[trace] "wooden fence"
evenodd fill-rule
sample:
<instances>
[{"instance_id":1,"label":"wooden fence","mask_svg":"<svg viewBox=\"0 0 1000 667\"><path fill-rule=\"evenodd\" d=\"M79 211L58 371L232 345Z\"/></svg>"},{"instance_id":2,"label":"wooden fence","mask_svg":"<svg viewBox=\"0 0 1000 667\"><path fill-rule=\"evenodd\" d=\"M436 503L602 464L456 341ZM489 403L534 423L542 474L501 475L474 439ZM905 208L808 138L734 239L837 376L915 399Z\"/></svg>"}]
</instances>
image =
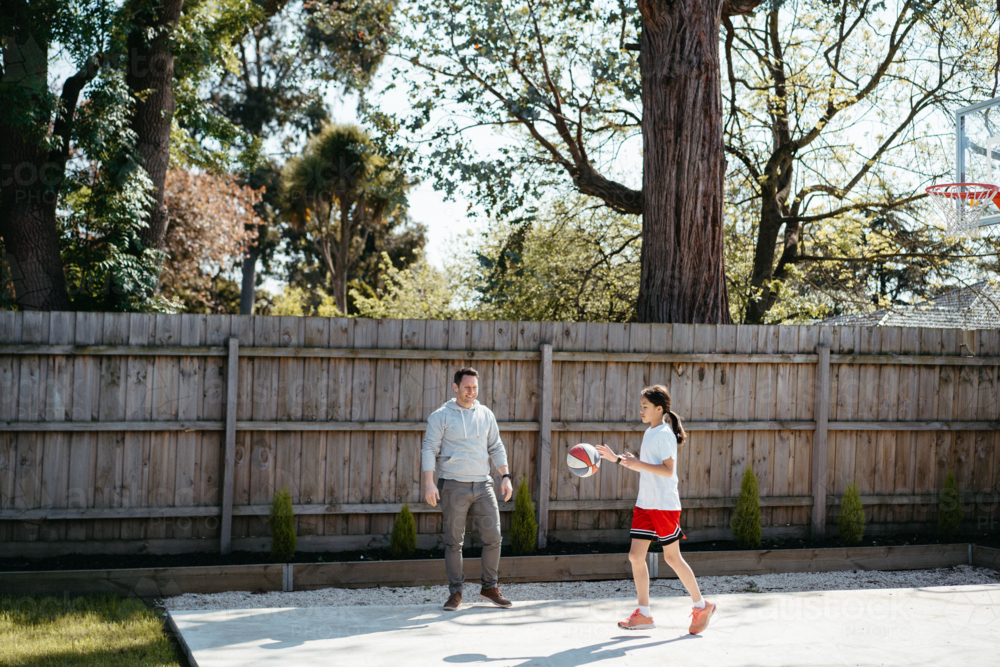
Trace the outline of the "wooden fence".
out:
<instances>
[{"instance_id":1,"label":"wooden fence","mask_svg":"<svg viewBox=\"0 0 1000 667\"><path fill-rule=\"evenodd\" d=\"M480 400L497 414L515 481L528 483L537 502L541 537L578 540L619 539L626 533L638 477L614 465L587 479L571 477L562 461L576 442L606 442L615 449L637 451L644 426L637 419L638 392L645 384L666 383L691 435L678 456L684 527L692 538L724 539L744 468L752 466L759 480L765 526L771 535L804 536L829 529L847 483L858 480L873 531L928 527L936 509L937 495L949 468L956 471L969 519L988 529L998 528L1000 332L902 328L746 326L372 320L282 317L0 312L0 556L85 552L166 552L267 547L266 509L275 489L288 486L295 504L302 548L343 549L382 544L403 501L415 509L422 546L440 541L440 513L421 503L419 453L425 418L451 396L451 374L469 363L481 372Z\"/></svg>"}]
</instances>

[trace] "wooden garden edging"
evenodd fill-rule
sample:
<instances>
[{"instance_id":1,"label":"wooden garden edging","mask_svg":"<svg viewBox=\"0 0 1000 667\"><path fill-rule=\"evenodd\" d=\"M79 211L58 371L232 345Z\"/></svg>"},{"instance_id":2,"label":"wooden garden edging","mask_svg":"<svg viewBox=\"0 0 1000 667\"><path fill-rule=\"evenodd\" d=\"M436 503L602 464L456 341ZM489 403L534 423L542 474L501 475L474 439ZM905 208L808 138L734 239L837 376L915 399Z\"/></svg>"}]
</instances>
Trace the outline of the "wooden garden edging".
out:
<instances>
[{"instance_id":1,"label":"wooden garden edging","mask_svg":"<svg viewBox=\"0 0 1000 667\"><path fill-rule=\"evenodd\" d=\"M271 591L310 590L329 587L358 588L393 586L441 585L447 583L444 559L424 560L285 564L168 568L26 572L0 572L0 593L18 595L109 594L160 597L191 593L212 593L230 591ZM1000 550L965 544L743 551L684 552L685 558L698 576L755 575L777 573L864 570L906 570L940 568L968 564L1000 569ZM506 583L630 579L632 575L626 553L501 558L500 577ZM653 577L674 578L671 569L665 564L661 553L650 563ZM480 559L464 559L466 579L474 582L480 574Z\"/></svg>"},{"instance_id":2,"label":"wooden garden edging","mask_svg":"<svg viewBox=\"0 0 1000 667\"><path fill-rule=\"evenodd\" d=\"M971 545L971 564L980 567L985 567L1000 571L1000 549L984 547L976 545Z\"/></svg>"}]
</instances>

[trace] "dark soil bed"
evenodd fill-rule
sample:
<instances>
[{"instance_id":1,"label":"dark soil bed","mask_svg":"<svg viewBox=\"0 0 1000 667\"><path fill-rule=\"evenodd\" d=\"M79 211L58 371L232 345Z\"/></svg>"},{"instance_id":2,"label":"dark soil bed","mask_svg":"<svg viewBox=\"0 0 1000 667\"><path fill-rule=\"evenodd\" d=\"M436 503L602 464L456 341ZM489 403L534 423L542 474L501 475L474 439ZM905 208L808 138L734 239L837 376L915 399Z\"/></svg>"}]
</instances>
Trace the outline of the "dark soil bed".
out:
<instances>
[{"instance_id":1,"label":"dark soil bed","mask_svg":"<svg viewBox=\"0 0 1000 667\"><path fill-rule=\"evenodd\" d=\"M0 558L0 571L23 571L152 568L259 564L273 562L268 552L238 551L225 556L215 553L198 553L159 555L142 554L130 555L89 555L71 554L63 556L43 558ZM291 562L298 563L375 561L392 561L387 549L374 549L365 551L320 552L297 552ZM550 540L548 548L537 550L534 555L551 555L625 553L628 549L627 544L585 543L570 543ZM859 547L944 544L950 543L934 534L902 534L894 536L867 537ZM813 542L807 539L764 540L760 549L770 550L841 547L846 546L835 538ZM684 541L681 545L682 551L723 551L738 550L737 544L729 541L699 542ZM962 535L950 542L971 542L983 546L1000 548L1000 535L994 532L974 535ZM417 551L413 559L441 559L444 555L441 549ZM480 548L466 548L463 553L465 557L474 558L480 555ZM504 545L501 556L513 556L509 547Z\"/></svg>"}]
</instances>

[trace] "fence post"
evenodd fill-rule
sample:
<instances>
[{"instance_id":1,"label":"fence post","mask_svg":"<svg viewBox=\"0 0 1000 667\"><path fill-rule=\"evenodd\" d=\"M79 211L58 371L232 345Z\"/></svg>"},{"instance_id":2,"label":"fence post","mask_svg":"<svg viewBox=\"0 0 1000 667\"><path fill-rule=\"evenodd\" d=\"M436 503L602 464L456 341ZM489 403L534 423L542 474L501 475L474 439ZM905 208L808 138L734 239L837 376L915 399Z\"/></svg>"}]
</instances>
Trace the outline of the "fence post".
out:
<instances>
[{"instance_id":1,"label":"fence post","mask_svg":"<svg viewBox=\"0 0 1000 667\"><path fill-rule=\"evenodd\" d=\"M545 548L547 544L550 486L551 413L553 380L552 345L544 342L540 347L540 366L539 419L537 504L538 548Z\"/></svg>"},{"instance_id":2,"label":"fence post","mask_svg":"<svg viewBox=\"0 0 1000 667\"><path fill-rule=\"evenodd\" d=\"M814 539L823 537L825 533L826 517L826 503L828 472L828 442L827 437L828 427L830 379L830 347L822 344L817 348L818 358L816 372L816 384L814 398L814 415L815 427L812 451L812 476L811 483L813 502L811 517L811 535Z\"/></svg>"},{"instance_id":3,"label":"fence post","mask_svg":"<svg viewBox=\"0 0 1000 667\"><path fill-rule=\"evenodd\" d=\"M233 495L235 454L236 418L237 413L238 385L239 339L231 336L228 340L229 346L227 368L224 455L222 497L222 513L220 525L220 554L229 554L231 550Z\"/></svg>"}]
</instances>

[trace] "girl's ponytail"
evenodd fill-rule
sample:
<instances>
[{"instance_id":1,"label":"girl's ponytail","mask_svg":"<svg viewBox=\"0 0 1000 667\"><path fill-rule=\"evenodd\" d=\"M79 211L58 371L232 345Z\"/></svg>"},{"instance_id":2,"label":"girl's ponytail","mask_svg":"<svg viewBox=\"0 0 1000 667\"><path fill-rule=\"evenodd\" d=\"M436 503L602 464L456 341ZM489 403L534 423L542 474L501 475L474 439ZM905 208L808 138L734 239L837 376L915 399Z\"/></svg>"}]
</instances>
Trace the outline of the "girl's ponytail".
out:
<instances>
[{"instance_id":1,"label":"girl's ponytail","mask_svg":"<svg viewBox=\"0 0 1000 667\"><path fill-rule=\"evenodd\" d=\"M673 432L679 445L684 443L687 435L681 423L680 417L671 410L671 398L668 389L663 385L653 385L642 390L641 395L654 405L663 408L665 416L669 416Z\"/></svg>"},{"instance_id":2,"label":"girl's ponytail","mask_svg":"<svg viewBox=\"0 0 1000 667\"><path fill-rule=\"evenodd\" d=\"M680 417L674 411L669 411L668 413L677 442L678 446L679 446L685 442L687 434L682 425Z\"/></svg>"}]
</instances>

